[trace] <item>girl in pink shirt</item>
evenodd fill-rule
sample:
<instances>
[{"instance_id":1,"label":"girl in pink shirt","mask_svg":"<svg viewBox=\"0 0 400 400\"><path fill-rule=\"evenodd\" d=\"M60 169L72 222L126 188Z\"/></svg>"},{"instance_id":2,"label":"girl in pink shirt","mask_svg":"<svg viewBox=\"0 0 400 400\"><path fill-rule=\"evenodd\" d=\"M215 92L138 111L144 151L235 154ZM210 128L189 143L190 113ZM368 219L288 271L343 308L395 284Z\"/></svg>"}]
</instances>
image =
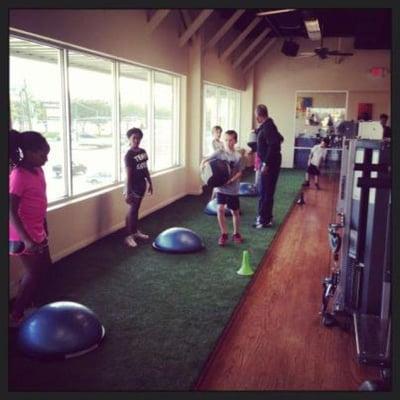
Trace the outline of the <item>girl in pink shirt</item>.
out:
<instances>
[{"instance_id":1,"label":"girl in pink shirt","mask_svg":"<svg viewBox=\"0 0 400 400\"><path fill-rule=\"evenodd\" d=\"M39 132L29 131L20 133L11 130L9 136L9 160L11 169L9 176L9 254L20 258L25 271L14 303L10 315L10 325L17 325L23 318L25 309L30 305L37 290L51 263L47 239L46 212L47 208L46 185L44 173L41 167L47 162L47 158L50 148L45 138Z\"/></svg>"}]
</instances>

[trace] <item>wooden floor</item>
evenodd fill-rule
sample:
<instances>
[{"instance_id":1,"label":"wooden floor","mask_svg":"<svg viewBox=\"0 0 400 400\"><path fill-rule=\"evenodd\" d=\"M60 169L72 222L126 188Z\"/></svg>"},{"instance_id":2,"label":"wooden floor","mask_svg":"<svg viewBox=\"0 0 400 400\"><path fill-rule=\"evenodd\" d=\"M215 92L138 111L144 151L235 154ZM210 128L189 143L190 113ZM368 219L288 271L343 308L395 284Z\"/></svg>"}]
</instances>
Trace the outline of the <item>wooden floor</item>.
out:
<instances>
[{"instance_id":1,"label":"wooden floor","mask_svg":"<svg viewBox=\"0 0 400 400\"><path fill-rule=\"evenodd\" d=\"M361 366L356 359L356 352L353 333L341 331L339 327L327 328L321 324L320 310L323 278L329 275L330 258L327 225L334 220L338 184L336 179L326 176L321 178L322 190L317 191L313 186L305 191L305 205L295 207L272 245L268 254L252 285L219 345L211 357L196 386L196 390L296 390L349 391L356 390L364 380L378 378L377 368Z\"/></svg>"}]
</instances>

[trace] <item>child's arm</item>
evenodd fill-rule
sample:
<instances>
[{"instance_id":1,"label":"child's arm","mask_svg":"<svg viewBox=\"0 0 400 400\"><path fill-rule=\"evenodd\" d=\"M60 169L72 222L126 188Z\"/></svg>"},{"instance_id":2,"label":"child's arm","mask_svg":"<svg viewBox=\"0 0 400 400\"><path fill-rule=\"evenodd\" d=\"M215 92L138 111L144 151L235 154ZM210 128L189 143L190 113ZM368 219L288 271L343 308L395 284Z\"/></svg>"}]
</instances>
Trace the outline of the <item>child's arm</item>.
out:
<instances>
[{"instance_id":1,"label":"child's arm","mask_svg":"<svg viewBox=\"0 0 400 400\"><path fill-rule=\"evenodd\" d=\"M241 178L242 174L242 171L239 171L233 175L227 182L226 184L228 184L232 183L237 180Z\"/></svg>"},{"instance_id":2,"label":"child's arm","mask_svg":"<svg viewBox=\"0 0 400 400\"><path fill-rule=\"evenodd\" d=\"M148 193L153 194L153 187L152 182L148 169L146 168L144 172L145 172L145 178L147 181L149 185L148 189Z\"/></svg>"},{"instance_id":3,"label":"child's arm","mask_svg":"<svg viewBox=\"0 0 400 400\"><path fill-rule=\"evenodd\" d=\"M216 158L216 157L220 152L220 150L218 150L214 152L208 156L204 157L200 164L200 168L202 169L204 167L205 163L215 158Z\"/></svg>"},{"instance_id":4,"label":"child's arm","mask_svg":"<svg viewBox=\"0 0 400 400\"><path fill-rule=\"evenodd\" d=\"M9 212L9 218L11 223L17 231L27 250L34 251L40 249L41 246L37 243L33 241L29 234L28 234L18 213L19 206L20 202L20 197L14 194L10 193L9 196L9 203L10 207Z\"/></svg>"},{"instance_id":5,"label":"child's arm","mask_svg":"<svg viewBox=\"0 0 400 400\"><path fill-rule=\"evenodd\" d=\"M132 186L132 178L131 167L128 166L127 165L125 169L126 173L126 178L124 194L125 200L129 205L129 195L130 197L129 188L133 187Z\"/></svg>"}]
</instances>

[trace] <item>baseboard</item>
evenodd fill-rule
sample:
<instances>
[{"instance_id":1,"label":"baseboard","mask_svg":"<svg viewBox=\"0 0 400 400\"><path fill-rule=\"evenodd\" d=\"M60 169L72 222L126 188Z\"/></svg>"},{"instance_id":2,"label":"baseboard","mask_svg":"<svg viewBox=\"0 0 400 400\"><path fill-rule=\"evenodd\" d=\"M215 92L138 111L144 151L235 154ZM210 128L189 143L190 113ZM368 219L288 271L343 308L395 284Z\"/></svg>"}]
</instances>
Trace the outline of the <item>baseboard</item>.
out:
<instances>
[{"instance_id":1,"label":"baseboard","mask_svg":"<svg viewBox=\"0 0 400 400\"><path fill-rule=\"evenodd\" d=\"M52 254L52 260L55 262L79 250L112 233L121 229L125 226L125 219L109 228L104 230L100 233L87 238L55 254ZM139 218L142 218L166 206L191 193L181 193L167 200L157 204L151 208L148 209L139 214Z\"/></svg>"}]
</instances>

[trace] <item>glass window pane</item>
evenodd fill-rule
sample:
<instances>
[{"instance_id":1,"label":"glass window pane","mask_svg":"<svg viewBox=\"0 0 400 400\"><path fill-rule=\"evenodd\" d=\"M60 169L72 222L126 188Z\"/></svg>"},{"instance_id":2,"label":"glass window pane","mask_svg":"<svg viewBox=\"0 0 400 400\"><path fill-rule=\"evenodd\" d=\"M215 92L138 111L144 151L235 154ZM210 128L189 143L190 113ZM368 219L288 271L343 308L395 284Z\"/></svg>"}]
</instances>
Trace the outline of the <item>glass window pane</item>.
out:
<instances>
[{"instance_id":1,"label":"glass window pane","mask_svg":"<svg viewBox=\"0 0 400 400\"><path fill-rule=\"evenodd\" d=\"M158 171L173 166L174 162L173 157L174 119L174 95L173 76L164 73L154 72L154 79L153 95L154 103L154 171Z\"/></svg>"},{"instance_id":2,"label":"glass window pane","mask_svg":"<svg viewBox=\"0 0 400 400\"><path fill-rule=\"evenodd\" d=\"M217 99L217 87L209 85L205 85L204 89L204 109L203 142L203 156L204 156L212 152L212 144L211 146L212 138L212 127L219 124L218 118Z\"/></svg>"},{"instance_id":3,"label":"glass window pane","mask_svg":"<svg viewBox=\"0 0 400 400\"><path fill-rule=\"evenodd\" d=\"M68 64L71 122L72 161L73 195L78 194L113 183L115 179L115 163L112 115L113 93L112 62L92 55L69 51L68 56Z\"/></svg>"},{"instance_id":4,"label":"glass window pane","mask_svg":"<svg viewBox=\"0 0 400 400\"><path fill-rule=\"evenodd\" d=\"M64 148L62 139L61 82L61 74L58 49L10 36L10 103L12 127L20 131L33 130L42 133L46 138L51 148L47 162L43 168L46 176L48 201L51 202L67 196L65 180L62 179L64 166Z\"/></svg>"},{"instance_id":5,"label":"glass window pane","mask_svg":"<svg viewBox=\"0 0 400 400\"><path fill-rule=\"evenodd\" d=\"M129 129L135 127L141 129L144 135L142 140L140 146L145 149L149 156L151 155L150 140L149 118L150 104L150 71L143 68L127 64L119 63L119 70L120 104L120 125L121 149L120 153L121 157L121 175L124 180L125 172L124 157L129 147L129 143L126 134Z\"/></svg>"},{"instance_id":6,"label":"glass window pane","mask_svg":"<svg viewBox=\"0 0 400 400\"><path fill-rule=\"evenodd\" d=\"M203 157L212 152L212 148L211 144L212 140L212 134L211 130L213 126L218 125L222 127L223 132L232 129L238 133L238 141L240 133L239 131L240 125L240 93L236 91L212 85L206 84L204 85L203 130L203 142L202 150L203 152Z\"/></svg>"}]
</instances>

